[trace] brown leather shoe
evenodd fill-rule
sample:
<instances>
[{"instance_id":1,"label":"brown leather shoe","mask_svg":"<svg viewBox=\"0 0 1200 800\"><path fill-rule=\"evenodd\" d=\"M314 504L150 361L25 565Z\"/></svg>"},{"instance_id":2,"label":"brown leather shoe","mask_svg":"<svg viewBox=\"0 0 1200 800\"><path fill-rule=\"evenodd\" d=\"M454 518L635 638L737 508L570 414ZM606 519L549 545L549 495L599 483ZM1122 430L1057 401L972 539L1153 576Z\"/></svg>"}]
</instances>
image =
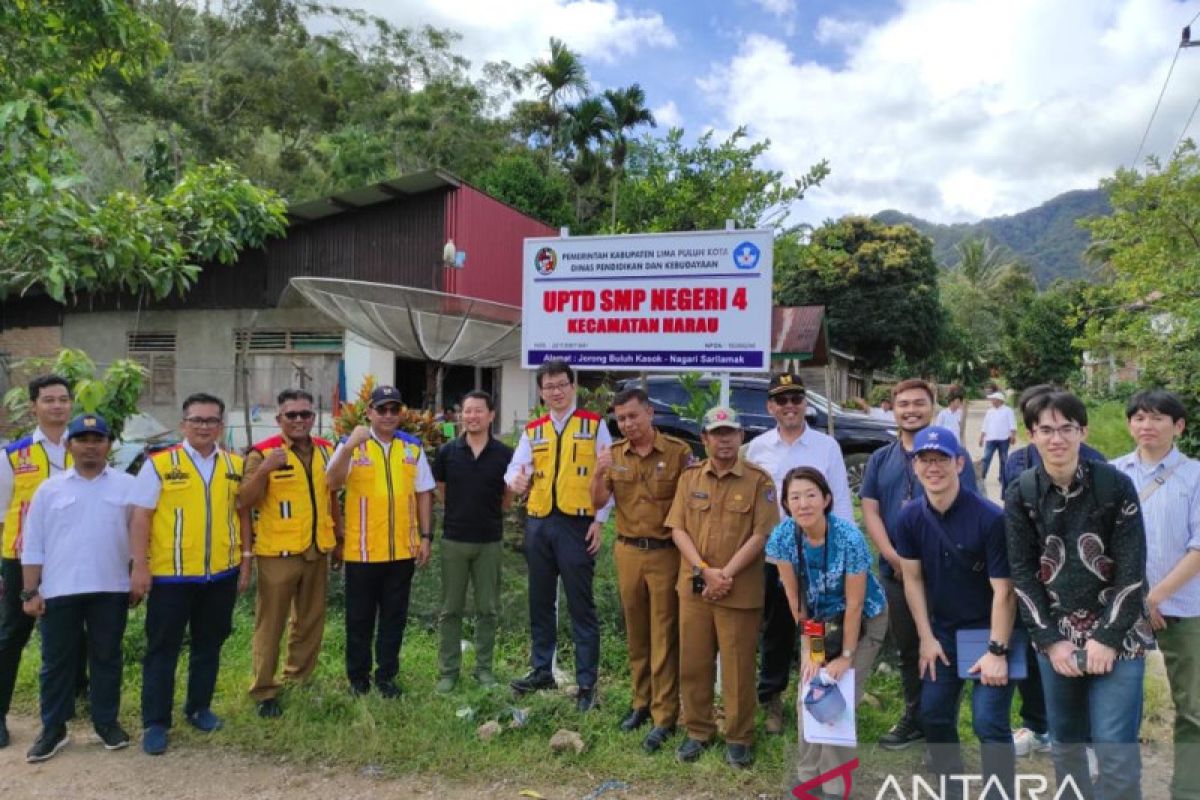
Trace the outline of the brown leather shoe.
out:
<instances>
[{"instance_id":1,"label":"brown leather shoe","mask_svg":"<svg viewBox=\"0 0 1200 800\"><path fill-rule=\"evenodd\" d=\"M784 727L784 718L782 702L780 696L776 695L766 702L764 709L766 717L765 728L767 734L774 735L782 734Z\"/></svg>"}]
</instances>

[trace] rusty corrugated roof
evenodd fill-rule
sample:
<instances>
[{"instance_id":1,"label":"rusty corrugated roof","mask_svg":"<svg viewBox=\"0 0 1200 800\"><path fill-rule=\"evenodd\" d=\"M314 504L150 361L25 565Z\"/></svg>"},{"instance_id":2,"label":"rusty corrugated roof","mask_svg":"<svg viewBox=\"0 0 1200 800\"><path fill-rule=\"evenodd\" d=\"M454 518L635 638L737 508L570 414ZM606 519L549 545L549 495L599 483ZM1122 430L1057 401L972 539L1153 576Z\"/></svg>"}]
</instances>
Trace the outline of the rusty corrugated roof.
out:
<instances>
[{"instance_id":1,"label":"rusty corrugated roof","mask_svg":"<svg viewBox=\"0 0 1200 800\"><path fill-rule=\"evenodd\" d=\"M822 366L828 361L828 344L826 340L824 321L824 306L781 307L777 306L773 308L772 323L772 355L800 359L812 366Z\"/></svg>"}]
</instances>

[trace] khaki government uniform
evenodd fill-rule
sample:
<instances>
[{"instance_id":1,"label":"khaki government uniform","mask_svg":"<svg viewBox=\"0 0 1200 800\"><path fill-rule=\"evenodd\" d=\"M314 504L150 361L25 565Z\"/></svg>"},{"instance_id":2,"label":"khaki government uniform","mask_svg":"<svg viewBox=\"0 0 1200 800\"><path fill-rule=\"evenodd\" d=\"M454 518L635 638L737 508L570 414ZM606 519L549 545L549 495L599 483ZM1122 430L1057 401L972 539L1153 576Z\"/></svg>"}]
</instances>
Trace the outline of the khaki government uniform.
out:
<instances>
[{"instance_id":1,"label":"khaki government uniform","mask_svg":"<svg viewBox=\"0 0 1200 800\"><path fill-rule=\"evenodd\" d=\"M619 591L626 624L628 652L633 691L632 708L649 708L655 725L666 729L675 725L679 714L678 681L678 598L676 587L680 566L680 556L671 539L671 530L663 526L672 504L680 476L692 459L691 449L684 441L655 431L651 452L641 457L625 438L612 444L612 466L604 479L615 500L617 542L613 545Z\"/></svg>"},{"instance_id":2,"label":"khaki government uniform","mask_svg":"<svg viewBox=\"0 0 1200 800\"><path fill-rule=\"evenodd\" d=\"M756 663L757 641L764 595L763 556L761 552L734 577L732 590L720 601L708 601L692 591L692 566L681 558L677 586L680 603L680 685L682 700L682 721L689 737L707 743L716 732L713 710L715 658L720 652L727 743L752 745L756 695ZM779 519L774 482L768 472L739 458L732 468L719 475L709 459L687 468L680 479L666 526L686 532L709 567L720 569L753 535L761 538L763 546Z\"/></svg>"},{"instance_id":3,"label":"khaki government uniform","mask_svg":"<svg viewBox=\"0 0 1200 800\"><path fill-rule=\"evenodd\" d=\"M246 477L259 469L266 454L273 449L287 446L288 468L272 471L264 495L254 509L254 548L258 571L253 648L253 680L249 694L257 703L277 696L282 685L276 676L282 635L291 620L283 679L288 682L303 682L311 676L317 666L324 630L330 553L336 544L330 494L325 482L325 469L332 455L333 444L313 436L307 449L276 436L255 444L244 460Z\"/></svg>"}]
</instances>

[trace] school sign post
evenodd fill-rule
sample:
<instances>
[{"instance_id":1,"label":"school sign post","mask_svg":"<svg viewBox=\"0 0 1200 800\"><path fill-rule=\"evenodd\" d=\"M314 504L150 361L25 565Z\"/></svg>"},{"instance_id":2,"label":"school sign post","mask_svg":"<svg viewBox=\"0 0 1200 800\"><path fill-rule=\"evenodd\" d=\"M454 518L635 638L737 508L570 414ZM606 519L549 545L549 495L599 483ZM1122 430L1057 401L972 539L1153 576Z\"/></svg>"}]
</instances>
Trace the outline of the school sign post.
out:
<instances>
[{"instance_id":1,"label":"school sign post","mask_svg":"<svg viewBox=\"0 0 1200 800\"><path fill-rule=\"evenodd\" d=\"M526 239L523 248L522 366L532 369L550 359L562 359L577 368L617 371L762 371L769 370L773 271L773 233L765 230L733 230L725 231Z\"/></svg>"}]
</instances>

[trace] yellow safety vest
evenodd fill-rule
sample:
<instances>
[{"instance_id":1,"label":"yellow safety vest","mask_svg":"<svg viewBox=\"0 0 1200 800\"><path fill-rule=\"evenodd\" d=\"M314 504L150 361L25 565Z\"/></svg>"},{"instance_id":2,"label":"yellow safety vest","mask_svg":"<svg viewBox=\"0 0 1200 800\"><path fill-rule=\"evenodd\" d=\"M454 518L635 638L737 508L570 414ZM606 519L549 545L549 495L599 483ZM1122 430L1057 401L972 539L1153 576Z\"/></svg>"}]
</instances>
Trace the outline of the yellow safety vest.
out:
<instances>
[{"instance_id":1,"label":"yellow safety vest","mask_svg":"<svg viewBox=\"0 0 1200 800\"><path fill-rule=\"evenodd\" d=\"M527 506L528 515L535 517L547 517L555 508L565 515L586 517L595 516L590 494L591 474L595 464L597 432L604 421L598 414L578 408L567 421L559 435L550 416L546 415L527 424L525 431L532 453L533 478Z\"/></svg>"},{"instance_id":2,"label":"yellow safety vest","mask_svg":"<svg viewBox=\"0 0 1200 800\"><path fill-rule=\"evenodd\" d=\"M223 576L240 566L242 548L236 498L243 470L242 456L218 450L211 480L207 485L187 451L179 445L150 455L150 463L161 481L162 489L152 520L149 557L151 575L156 579L185 582L204 581Z\"/></svg>"},{"instance_id":3,"label":"yellow safety vest","mask_svg":"<svg viewBox=\"0 0 1200 800\"><path fill-rule=\"evenodd\" d=\"M420 439L398 430L387 454L379 442L372 437L354 450L346 484L345 509L346 541L343 554L345 561L377 563L413 559L419 550L419 534L415 490L418 463L422 451Z\"/></svg>"},{"instance_id":4,"label":"yellow safety vest","mask_svg":"<svg viewBox=\"0 0 1200 800\"><path fill-rule=\"evenodd\" d=\"M4 559L19 559L23 545L24 523L33 494L41 484L51 476L51 463L45 447L40 442L34 443L31 435L6 445L4 449L13 477L13 486L11 499L5 515L0 554ZM65 457L64 470L73 464L68 452Z\"/></svg>"},{"instance_id":5,"label":"yellow safety vest","mask_svg":"<svg viewBox=\"0 0 1200 800\"><path fill-rule=\"evenodd\" d=\"M288 459L287 467L272 471L268 479L266 494L254 508L254 551L256 555L269 557L301 554L314 544L320 552L329 552L335 545L334 525L324 471L331 457L332 443L316 437L312 438L313 454L309 471L293 450L287 448L282 436L275 436L255 444L253 449L265 456L273 449L284 448Z\"/></svg>"}]
</instances>

